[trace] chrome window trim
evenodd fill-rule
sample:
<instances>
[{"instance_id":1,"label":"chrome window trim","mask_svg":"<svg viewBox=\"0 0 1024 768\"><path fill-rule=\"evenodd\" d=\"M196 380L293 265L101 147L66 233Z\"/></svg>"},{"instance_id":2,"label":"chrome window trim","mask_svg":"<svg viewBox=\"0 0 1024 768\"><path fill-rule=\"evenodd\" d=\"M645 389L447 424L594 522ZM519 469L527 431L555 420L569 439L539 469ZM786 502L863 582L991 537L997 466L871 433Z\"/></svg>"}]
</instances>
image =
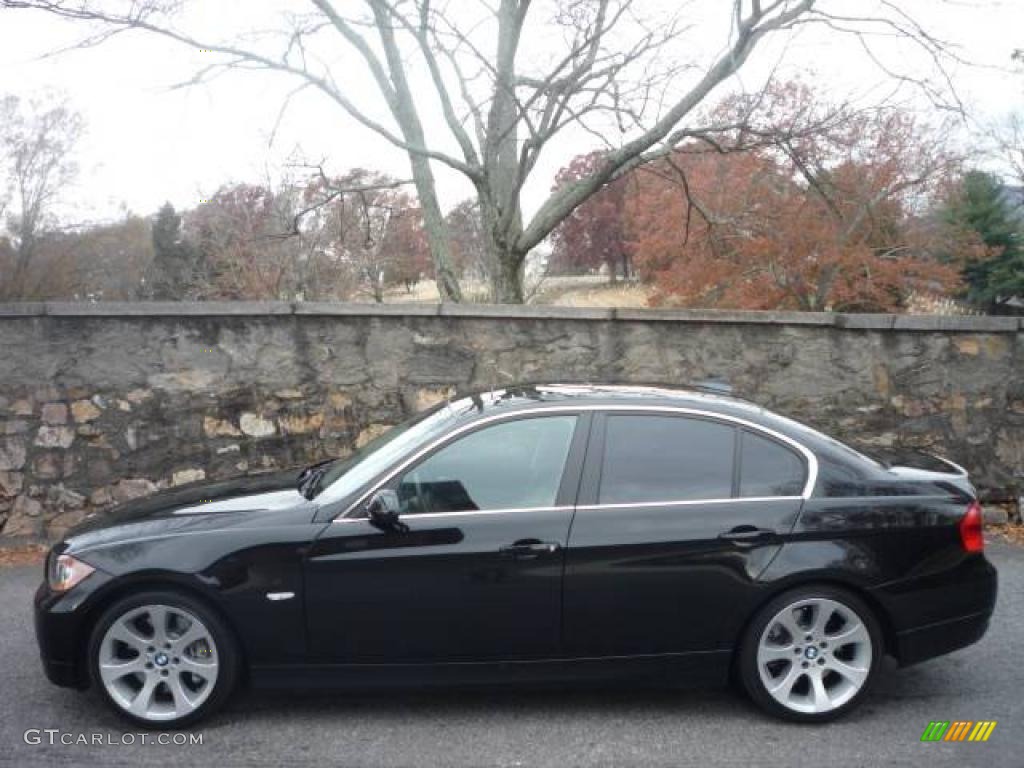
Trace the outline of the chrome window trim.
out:
<instances>
[{"instance_id":1,"label":"chrome window trim","mask_svg":"<svg viewBox=\"0 0 1024 768\"><path fill-rule=\"evenodd\" d=\"M610 404L612 405L563 405L523 409L493 415L471 422L436 439L415 452L390 470L368 490L331 521L365 520L346 516L362 504L374 493L422 456L466 432L498 421L511 420L524 415L553 413L576 414L587 412L620 413L665 413L708 418L742 426L777 439L803 455L807 463L807 477L803 491L799 496L758 497L672 501L641 502L610 504L580 505L580 509L715 503L770 500L809 499L817 482L818 462L814 453L797 440L762 425L733 415L684 406ZM512 508L497 510L470 510L468 514L494 514L503 512L557 510L564 507L538 507L534 508ZM415 517L467 514L467 510L454 512L424 513Z\"/></svg>"},{"instance_id":2,"label":"chrome window trim","mask_svg":"<svg viewBox=\"0 0 1024 768\"><path fill-rule=\"evenodd\" d=\"M506 513L547 512L572 511L574 506L568 505L554 506L525 507L515 508L503 508L491 510L461 510L445 512L425 513L406 516L410 519L418 520L442 517L494 515ZM337 523L352 522L367 522L369 518L363 517L339 518L332 521Z\"/></svg>"},{"instance_id":3,"label":"chrome window trim","mask_svg":"<svg viewBox=\"0 0 1024 768\"><path fill-rule=\"evenodd\" d=\"M802 500L806 497L800 496L787 495L783 496L739 497L678 500L660 501L603 503L580 505L576 509L585 510L654 507L680 506L746 502L789 501Z\"/></svg>"},{"instance_id":4,"label":"chrome window trim","mask_svg":"<svg viewBox=\"0 0 1024 768\"><path fill-rule=\"evenodd\" d=\"M743 502L795 501L803 499L803 496L789 496L710 498L707 499L595 504L579 505L574 509L581 510L594 510L628 508L668 507ZM572 511L574 507L570 505L527 507L515 508L503 508L491 510L461 510L446 512L424 513L407 516L413 520L458 516L472 516L495 515L509 513L517 514L527 512L549 512ZM368 522L368 518L364 517L339 518L332 521L337 523L356 522Z\"/></svg>"}]
</instances>

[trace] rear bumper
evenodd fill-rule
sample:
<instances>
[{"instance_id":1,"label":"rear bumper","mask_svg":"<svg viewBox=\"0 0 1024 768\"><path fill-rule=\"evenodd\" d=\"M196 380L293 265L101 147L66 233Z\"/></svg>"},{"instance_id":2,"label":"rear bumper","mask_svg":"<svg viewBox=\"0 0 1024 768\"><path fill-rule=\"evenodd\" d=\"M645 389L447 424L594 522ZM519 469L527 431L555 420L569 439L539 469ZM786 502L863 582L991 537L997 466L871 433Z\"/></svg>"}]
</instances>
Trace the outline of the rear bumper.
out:
<instances>
[{"instance_id":1,"label":"rear bumper","mask_svg":"<svg viewBox=\"0 0 1024 768\"><path fill-rule=\"evenodd\" d=\"M896 653L901 665L910 665L963 648L980 640L989 626L991 611L957 618L898 633L896 639Z\"/></svg>"},{"instance_id":2,"label":"rear bumper","mask_svg":"<svg viewBox=\"0 0 1024 768\"><path fill-rule=\"evenodd\" d=\"M889 616L903 618L905 623L894 628L895 653L900 664L909 665L957 650L977 642L985 634L994 611L998 589L998 581L996 569L982 556L972 556L940 579L926 579L905 584L898 597L887 596Z\"/></svg>"}]
</instances>

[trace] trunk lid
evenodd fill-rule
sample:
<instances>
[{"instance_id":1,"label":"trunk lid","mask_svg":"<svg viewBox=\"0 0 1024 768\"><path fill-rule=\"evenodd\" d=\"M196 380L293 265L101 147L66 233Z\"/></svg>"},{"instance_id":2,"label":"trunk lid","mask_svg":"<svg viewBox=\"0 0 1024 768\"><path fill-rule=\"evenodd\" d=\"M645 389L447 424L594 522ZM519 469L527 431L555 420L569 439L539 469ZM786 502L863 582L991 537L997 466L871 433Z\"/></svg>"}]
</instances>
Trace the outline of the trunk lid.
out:
<instances>
[{"instance_id":1,"label":"trunk lid","mask_svg":"<svg viewBox=\"0 0 1024 768\"><path fill-rule=\"evenodd\" d=\"M891 449L875 449L869 454L891 473L905 479L950 483L972 497L976 496L975 490L969 479L967 469L949 460L921 450L902 448Z\"/></svg>"}]
</instances>

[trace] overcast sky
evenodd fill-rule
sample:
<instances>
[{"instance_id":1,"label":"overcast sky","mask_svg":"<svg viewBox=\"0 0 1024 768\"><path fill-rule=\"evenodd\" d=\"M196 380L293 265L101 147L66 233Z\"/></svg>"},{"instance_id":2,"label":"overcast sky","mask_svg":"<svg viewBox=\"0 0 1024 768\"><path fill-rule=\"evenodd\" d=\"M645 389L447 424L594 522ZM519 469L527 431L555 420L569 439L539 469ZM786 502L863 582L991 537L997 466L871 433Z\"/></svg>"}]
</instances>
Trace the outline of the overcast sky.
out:
<instances>
[{"instance_id":1,"label":"overcast sky","mask_svg":"<svg viewBox=\"0 0 1024 768\"><path fill-rule=\"evenodd\" d=\"M0 92L26 97L47 88L64 90L85 118L89 129L79 157L85 173L67 196L68 212L81 219L112 218L123 208L149 215L167 199L180 208L193 206L225 182L278 179L287 160L299 150L306 158L325 159L333 172L360 165L407 177L406 157L379 138L358 127L328 99L308 92L295 99L269 142L285 95L292 84L278 76L248 72L231 73L209 84L173 90L168 86L188 79L209 56L138 32L121 36L94 48L41 58L75 39L84 29L36 12L0 10ZM995 121L1012 110L1024 111L1024 73L1010 71L1011 51L1024 46L1024 1L911 0L901 2L936 34L957 43L961 55L980 66L954 68L955 89L979 122ZM883 74L865 57L856 41L817 29L806 29L793 39L774 41L751 60L738 85L754 83L781 60L781 74L809 73L840 99L851 93L865 100L890 88ZM724 43L720 25L724 0L694 1L692 15L698 23L688 40L687 58L703 62ZM272 5L296 7L297 1L249 0L243 3L204 0L201 17L192 21L203 34L220 39L230 34L237 9L268 11ZM574 155L596 144L584 134L575 134L550 149L524 196L528 213L550 188L554 172ZM447 208L472 193L467 183L451 172L438 172L442 204ZM354 67L339 78L361 104L374 101L365 74ZM906 65L913 55L902 47L883 43L880 49L890 63ZM443 129L429 118L428 137ZM958 140L977 141L965 128ZM646 0L654 6L669 0Z\"/></svg>"}]
</instances>

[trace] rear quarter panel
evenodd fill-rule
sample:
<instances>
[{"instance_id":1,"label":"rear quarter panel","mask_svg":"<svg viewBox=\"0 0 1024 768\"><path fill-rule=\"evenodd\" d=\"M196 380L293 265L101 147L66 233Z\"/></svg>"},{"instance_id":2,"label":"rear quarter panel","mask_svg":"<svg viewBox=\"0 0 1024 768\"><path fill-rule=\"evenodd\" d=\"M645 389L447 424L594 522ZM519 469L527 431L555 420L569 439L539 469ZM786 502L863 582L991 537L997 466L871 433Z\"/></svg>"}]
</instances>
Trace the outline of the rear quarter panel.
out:
<instances>
[{"instance_id":1,"label":"rear quarter panel","mask_svg":"<svg viewBox=\"0 0 1024 768\"><path fill-rule=\"evenodd\" d=\"M895 634L993 609L994 591L989 586L993 570L982 554L964 552L957 525L965 513L968 500L952 495L913 496L898 495L849 498L809 498L789 538L761 579L781 586L791 582L829 581L848 585L866 594L880 608L886 629Z\"/></svg>"}]
</instances>

